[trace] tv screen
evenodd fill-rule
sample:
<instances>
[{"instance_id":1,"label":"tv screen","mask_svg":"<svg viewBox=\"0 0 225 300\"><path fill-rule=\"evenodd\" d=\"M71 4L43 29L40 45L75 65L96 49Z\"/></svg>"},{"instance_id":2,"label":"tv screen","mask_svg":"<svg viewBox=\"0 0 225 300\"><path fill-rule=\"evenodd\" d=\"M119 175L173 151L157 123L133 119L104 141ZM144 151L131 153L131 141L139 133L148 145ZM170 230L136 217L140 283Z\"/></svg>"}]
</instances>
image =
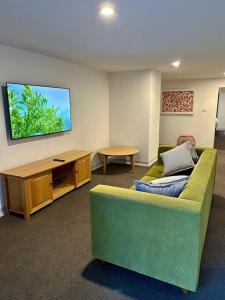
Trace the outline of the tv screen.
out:
<instances>
[{"instance_id":1,"label":"tv screen","mask_svg":"<svg viewBox=\"0 0 225 300\"><path fill-rule=\"evenodd\" d=\"M11 132L11 138L14 140L28 137L45 135L55 133L63 132L71 130L70 100L69 88L62 88L52 87L13 83L7 83L6 85L7 89L9 117Z\"/></svg>"}]
</instances>

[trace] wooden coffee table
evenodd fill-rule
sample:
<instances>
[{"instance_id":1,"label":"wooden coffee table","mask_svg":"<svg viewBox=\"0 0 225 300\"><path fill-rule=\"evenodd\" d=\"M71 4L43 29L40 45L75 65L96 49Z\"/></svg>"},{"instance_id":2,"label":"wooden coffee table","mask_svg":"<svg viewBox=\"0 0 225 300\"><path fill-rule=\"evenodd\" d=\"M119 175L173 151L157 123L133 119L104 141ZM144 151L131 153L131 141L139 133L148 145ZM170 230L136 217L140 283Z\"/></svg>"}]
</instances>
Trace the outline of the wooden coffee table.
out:
<instances>
[{"instance_id":1,"label":"wooden coffee table","mask_svg":"<svg viewBox=\"0 0 225 300\"><path fill-rule=\"evenodd\" d=\"M128 147L111 147L109 148L105 148L98 151L98 152L101 156L103 161L103 171L104 175L106 172L107 162L107 158L110 156L129 156L132 170L134 173L134 155L140 152L138 148Z\"/></svg>"}]
</instances>

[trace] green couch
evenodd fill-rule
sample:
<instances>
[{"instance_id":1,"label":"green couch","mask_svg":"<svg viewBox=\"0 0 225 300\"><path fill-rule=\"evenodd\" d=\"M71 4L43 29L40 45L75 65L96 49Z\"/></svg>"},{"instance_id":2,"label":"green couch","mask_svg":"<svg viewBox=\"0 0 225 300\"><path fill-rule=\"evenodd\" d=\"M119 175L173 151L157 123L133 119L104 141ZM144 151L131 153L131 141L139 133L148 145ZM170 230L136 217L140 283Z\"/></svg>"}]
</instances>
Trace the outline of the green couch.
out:
<instances>
[{"instance_id":1,"label":"green couch","mask_svg":"<svg viewBox=\"0 0 225 300\"><path fill-rule=\"evenodd\" d=\"M91 190L91 222L92 252L94 257L161 280L191 291L195 291L197 287L202 253L206 233L215 179L217 151L213 149L196 148L200 156L199 160L179 198L175 198L136 191L132 188L128 189L103 185L99 185ZM162 176L163 168L162 160L158 154L158 161L141 180L146 182ZM159 154L175 147L171 145L160 145Z\"/></svg>"}]
</instances>

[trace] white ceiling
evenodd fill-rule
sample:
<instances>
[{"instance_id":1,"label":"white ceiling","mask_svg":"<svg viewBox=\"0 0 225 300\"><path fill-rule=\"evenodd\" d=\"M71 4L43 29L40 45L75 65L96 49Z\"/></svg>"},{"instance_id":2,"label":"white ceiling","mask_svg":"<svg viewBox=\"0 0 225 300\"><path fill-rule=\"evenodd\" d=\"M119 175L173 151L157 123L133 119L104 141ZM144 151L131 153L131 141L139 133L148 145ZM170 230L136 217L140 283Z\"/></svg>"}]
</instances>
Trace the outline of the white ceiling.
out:
<instances>
[{"instance_id":1,"label":"white ceiling","mask_svg":"<svg viewBox=\"0 0 225 300\"><path fill-rule=\"evenodd\" d=\"M104 20L98 14L98 9L101 1L90 0L0 0L0 43L63 59L88 65L102 70L111 71L150 69L156 69L163 73L164 78L189 78L222 77L225 70L225 0L219 0L116 0L112 1L117 9L117 17L111 20ZM177 59L182 59L182 65L177 71L169 63Z\"/></svg>"}]
</instances>

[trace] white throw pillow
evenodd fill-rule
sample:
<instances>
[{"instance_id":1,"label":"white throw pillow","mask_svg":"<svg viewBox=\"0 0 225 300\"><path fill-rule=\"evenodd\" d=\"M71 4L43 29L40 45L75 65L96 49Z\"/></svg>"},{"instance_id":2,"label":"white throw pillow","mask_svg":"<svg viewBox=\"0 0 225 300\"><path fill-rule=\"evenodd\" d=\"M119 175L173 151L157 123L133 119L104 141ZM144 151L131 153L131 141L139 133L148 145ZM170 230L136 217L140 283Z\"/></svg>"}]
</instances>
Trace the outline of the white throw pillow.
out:
<instances>
[{"instance_id":1,"label":"white throw pillow","mask_svg":"<svg viewBox=\"0 0 225 300\"><path fill-rule=\"evenodd\" d=\"M161 153L160 155L162 158L164 165L164 171L163 175L169 175L174 173L192 168L194 168L194 163L190 152L189 143L187 142L168 151Z\"/></svg>"},{"instance_id":2,"label":"white throw pillow","mask_svg":"<svg viewBox=\"0 0 225 300\"><path fill-rule=\"evenodd\" d=\"M176 176L172 176L164 177L157 179L156 179L149 181L149 183L154 184L164 184L171 183L182 180L187 179L190 177L186 175L178 175Z\"/></svg>"}]
</instances>

